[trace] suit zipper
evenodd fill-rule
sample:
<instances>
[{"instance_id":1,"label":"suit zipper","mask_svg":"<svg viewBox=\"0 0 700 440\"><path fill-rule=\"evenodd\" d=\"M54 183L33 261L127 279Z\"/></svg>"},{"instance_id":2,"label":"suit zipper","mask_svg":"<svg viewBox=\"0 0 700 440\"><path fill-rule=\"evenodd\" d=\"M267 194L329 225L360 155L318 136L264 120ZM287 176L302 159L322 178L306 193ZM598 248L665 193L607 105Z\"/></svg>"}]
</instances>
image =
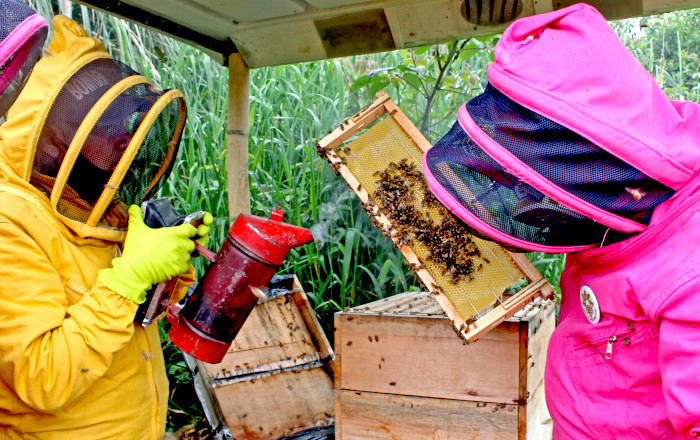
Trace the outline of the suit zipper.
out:
<instances>
[{"instance_id":1,"label":"suit zipper","mask_svg":"<svg viewBox=\"0 0 700 440\"><path fill-rule=\"evenodd\" d=\"M604 343L606 347L604 356L606 360L612 359L614 344L621 340L625 346L629 346L631 342L635 337L636 328L634 326L632 322L627 322L629 330L613 335L605 339L599 339L595 341L587 343L581 346L574 348L574 350L580 350L586 347L601 347Z\"/></svg>"},{"instance_id":2,"label":"suit zipper","mask_svg":"<svg viewBox=\"0 0 700 440\"><path fill-rule=\"evenodd\" d=\"M611 359L612 358L613 348L613 344L618 338L617 336L613 336L608 339L605 355L606 360L607 359Z\"/></svg>"}]
</instances>

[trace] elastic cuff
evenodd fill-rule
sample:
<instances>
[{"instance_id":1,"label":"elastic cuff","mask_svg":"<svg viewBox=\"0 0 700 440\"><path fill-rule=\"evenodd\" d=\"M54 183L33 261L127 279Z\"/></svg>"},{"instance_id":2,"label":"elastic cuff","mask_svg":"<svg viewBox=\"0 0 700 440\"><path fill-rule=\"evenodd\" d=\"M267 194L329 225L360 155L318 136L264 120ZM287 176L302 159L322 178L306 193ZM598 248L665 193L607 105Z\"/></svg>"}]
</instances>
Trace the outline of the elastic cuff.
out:
<instances>
[{"instance_id":1,"label":"elastic cuff","mask_svg":"<svg viewBox=\"0 0 700 440\"><path fill-rule=\"evenodd\" d=\"M146 291L151 287L149 286L145 287L139 283L130 280L117 274L113 267L108 269L101 269L98 273L98 280L103 284L115 292L124 297L137 304L142 304L146 299Z\"/></svg>"}]
</instances>

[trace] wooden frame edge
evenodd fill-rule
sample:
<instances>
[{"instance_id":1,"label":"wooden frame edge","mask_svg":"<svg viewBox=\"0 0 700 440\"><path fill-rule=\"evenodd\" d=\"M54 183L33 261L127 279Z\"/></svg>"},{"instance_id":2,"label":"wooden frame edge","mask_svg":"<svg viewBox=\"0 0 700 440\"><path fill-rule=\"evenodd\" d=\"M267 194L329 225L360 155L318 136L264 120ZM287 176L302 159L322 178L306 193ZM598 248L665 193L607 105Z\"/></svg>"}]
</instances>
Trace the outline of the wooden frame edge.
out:
<instances>
[{"instance_id":1,"label":"wooden frame edge","mask_svg":"<svg viewBox=\"0 0 700 440\"><path fill-rule=\"evenodd\" d=\"M530 284L513 297L493 309L473 323L468 323L461 317L448 297L442 292L432 276L423 266L418 258L408 245L399 246L398 239L391 234L391 223L385 215L379 212L379 208L374 206L371 210L374 217L380 224L385 232L392 240L414 270L415 274L431 292L450 320L456 333L467 343L473 342L508 318L514 315L527 302L537 295L547 299L552 296L553 290L546 280L524 254L507 252L523 273L529 278ZM338 174L342 176L364 205L369 199L368 193L334 150L337 147L384 114L388 113L424 153L432 146L423 135L385 92L379 91L375 100L316 143L319 154L326 157Z\"/></svg>"},{"instance_id":2,"label":"wooden frame edge","mask_svg":"<svg viewBox=\"0 0 700 440\"><path fill-rule=\"evenodd\" d=\"M323 359L333 360L335 356L334 351L319 322L309 300L302 287L296 275L294 275L293 280L291 299L297 307L312 337L318 344L319 353Z\"/></svg>"},{"instance_id":3,"label":"wooden frame edge","mask_svg":"<svg viewBox=\"0 0 700 440\"><path fill-rule=\"evenodd\" d=\"M317 142L317 147L320 151L332 149L336 147L351 137L358 131L387 112L385 102L390 99L389 95L384 92L377 92L377 99L361 110L349 119L344 121L340 126L330 132L323 138Z\"/></svg>"}]
</instances>

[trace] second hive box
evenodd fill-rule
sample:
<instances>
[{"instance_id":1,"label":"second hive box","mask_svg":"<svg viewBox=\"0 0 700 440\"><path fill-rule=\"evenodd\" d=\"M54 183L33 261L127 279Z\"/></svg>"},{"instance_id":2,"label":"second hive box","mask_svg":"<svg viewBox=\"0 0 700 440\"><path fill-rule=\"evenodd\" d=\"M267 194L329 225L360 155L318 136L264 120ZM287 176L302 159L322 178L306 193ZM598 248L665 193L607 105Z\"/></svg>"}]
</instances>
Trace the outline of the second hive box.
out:
<instances>
[{"instance_id":1,"label":"second hive box","mask_svg":"<svg viewBox=\"0 0 700 440\"><path fill-rule=\"evenodd\" d=\"M544 400L543 378L547 344L555 325L554 302L537 300L472 344L466 346L455 333L449 319L428 292L409 292L335 314L335 392L336 438L340 440L422 440L427 439L458 440L545 440L551 437L551 423Z\"/></svg>"}]
</instances>

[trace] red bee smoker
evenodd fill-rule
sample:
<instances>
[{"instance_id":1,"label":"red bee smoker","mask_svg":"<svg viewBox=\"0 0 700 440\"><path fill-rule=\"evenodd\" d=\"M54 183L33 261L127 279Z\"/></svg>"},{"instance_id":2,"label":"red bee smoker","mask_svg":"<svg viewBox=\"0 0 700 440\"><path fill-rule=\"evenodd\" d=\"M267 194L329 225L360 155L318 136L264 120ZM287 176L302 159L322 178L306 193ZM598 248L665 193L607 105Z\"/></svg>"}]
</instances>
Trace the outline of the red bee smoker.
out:
<instances>
[{"instance_id":1,"label":"red bee smoker","mask_svg":"<svg viewBox=\"0 0 700 440\"><path fill-rule=\"evenodd\" d=\"M283 212L275 209L269 219L241 213L229 230L226 240L216 255L211 258L213 262L186 303L179 312L171 310L167 316L171 326L169 336L173 343L183 351L204 362L217 363L222 360L234 338L259 299L253 292L257 289L263 290L284 260L290 249L312 242L313 238L308 229L281 223Z\"/></svg>"}]
</instances>

